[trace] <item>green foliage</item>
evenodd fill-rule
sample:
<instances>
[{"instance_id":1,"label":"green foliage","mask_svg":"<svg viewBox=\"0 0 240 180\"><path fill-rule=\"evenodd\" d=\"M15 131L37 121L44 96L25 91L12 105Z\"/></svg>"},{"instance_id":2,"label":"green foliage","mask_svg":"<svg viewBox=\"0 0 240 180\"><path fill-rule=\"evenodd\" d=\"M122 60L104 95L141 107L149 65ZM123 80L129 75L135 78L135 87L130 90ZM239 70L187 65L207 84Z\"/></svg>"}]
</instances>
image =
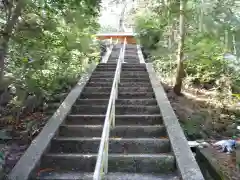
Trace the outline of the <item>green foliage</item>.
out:
<instances>
[{"instance_id":1,"label":"green foliage","mask_svg":"<svg viewBox=\"0 0 240 180\"><path fill-rule=\"evenodd\" d=\"M155 49L157 48L157 44L162 36L164 31L164 29L167 24L166 20L159 17L160 16L156 13L150 12L147 11L143 16L143 14L137 15L136 20L136 24L135 31L136 31L141 44L147 49Z\"/></svg>"},{"instance_id":2,"label":"green foliage","mask_svg":"<svg viewBox=\"0 0 240 180\"><path fill-rule=\"evenodd\" d=\"M9 43L9 50L6 62L6 69L5 74L11 74L11 81L7 80L4 87L1 85L1 89L11 86L14 91L14 97L12 102L21 106L29 94L46 99L49 99L53 94L58 93L65 89L67 90L75 83L91 62L98 62L100 58L98 44L93 35L98 31L99 27L97 20L99 14L100 0L92 1L86 0L82 1L72 0L51 0L49 1L28 1L26 6L23 10ZM3 14L0 14L0 18L4 19ZM6 24L1 27L4 28Z\"/></svg>"},{"instance_id":3,"label":"green foliage","mask_svg":"<svg viewBox=\"0 0 240 180\"><path fill-rule=\"evenodd\" d=\"M221 74L228 74L228 71L227 62L223 60L223 56L224 48L219 45L218 41L210 36L206 34L202 34L198 35L197 34L187 38L186 47L186 54L189 54L189 57L186 62L186 71L188 76L194 77L194 79L192 78L193 82L198 82L202 84L207 83L211 83L209 82L215 81L216 78L221 76Z\"/></svg>"},{"instance_id":4,"label":"green foliage","mask_svg":"<svg viewBox=\"0 0 240 180\"><path fill-rule=\"evenodd\" d=\"M184 48L184 61L185 71L188 82L199 85L211 84L211 87L215 86L217 87L221 86L218 82L224 77L228 77L231 90L240 88L239 80L239 71L230 66L231 62L223 58L226 52L238 55L240 54L239 47L238 29L240 28L239 24L240 20L237 14L237 10L236 1L232 0L222 2L214 1L215 2L206 1L203 3L199 1L194 1L190 0L187 5L187 9L184 13L186 20L185 26L186 30L186 34ZM176 60L178 39L179 13L179 5L172 1L167 4L161 4L160 1L152 0L147 7L138 10L138 13L135 19L136 30L140 41L146 51L150 52L155 67L161 74L164 77L174 76L176 68ZM236 43L234 42L234 35Z\"/></svg>"}]
</instances>

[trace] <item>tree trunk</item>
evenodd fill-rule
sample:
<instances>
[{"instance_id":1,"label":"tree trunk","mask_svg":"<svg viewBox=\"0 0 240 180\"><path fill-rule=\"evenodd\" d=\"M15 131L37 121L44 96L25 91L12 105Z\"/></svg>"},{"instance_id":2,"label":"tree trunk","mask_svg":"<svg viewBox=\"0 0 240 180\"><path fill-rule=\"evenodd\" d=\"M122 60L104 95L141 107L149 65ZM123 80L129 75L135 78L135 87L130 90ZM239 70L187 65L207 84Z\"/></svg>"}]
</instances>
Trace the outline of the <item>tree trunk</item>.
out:
<instances>
[{"instance_id":1,"label":"tree trunk","mask_svg":"<svg viewBox=\"0 0 240 180\"><path fill-rule=\"evenodd\" d=\"M0 46L0 81L1 83L4 74L5 58L6 55L8 50L8 44L12 34L14 27L16 24L18 19L21 14L21 12L24 7L26 3L24 2L27 0L18 0L15 8L10 16L11 18L8 19L5 27L1 33Z\"/></svg>"},{"instance_id":2,"label":"tree trunk","mask_svg":"<svg viewBox=\"0 0 240 180\"><path fill-rule=\"evenodd\" d=\"M127 7L128 1L126 0L124 3L120 16L119 23L119 32L124 32L124 22L125 12Z\"/></svg>"},{"instance_id":3,"label":"tree trunk","mask_svg":"<svg viewBox=\"0 0 240 180\"><path fill-rule=\"evenodd\" d=\"M233 32L232 37L233 51L234 55L238 56L237 55L236 42L235 36L235 32Z\"/></svg>"},{"instance_id":4,"label":"tree trunk","mask_svg":"<svg viewBox=\"0 0 240 180\"><path fill-rule=\"evenodd\" d=\"M182 82L184 77L184 68L183 61L184 51L183 53L184 47L185 30L184 17L184 13L186 2L188 0L180 0L180 11L179 28L180 33L179 35L180 37L178 46L177 65L177 71L175 83L174 87L174 91L177 95L181 95Z\"/></svg>"},{"instance_id":5,"label":"tree trunk","mask_svg":"<svg viewBox=\"0 0 240 180\"><path fill-rule=\"evenodd\" d=\"M202 10L204 2L205 1L201 0L201 6L199 12L200 16L199 17L199 31L202 32L203 32L203 15L204 17L203 12L203 8Z\"/></svg>"}]
</instances>

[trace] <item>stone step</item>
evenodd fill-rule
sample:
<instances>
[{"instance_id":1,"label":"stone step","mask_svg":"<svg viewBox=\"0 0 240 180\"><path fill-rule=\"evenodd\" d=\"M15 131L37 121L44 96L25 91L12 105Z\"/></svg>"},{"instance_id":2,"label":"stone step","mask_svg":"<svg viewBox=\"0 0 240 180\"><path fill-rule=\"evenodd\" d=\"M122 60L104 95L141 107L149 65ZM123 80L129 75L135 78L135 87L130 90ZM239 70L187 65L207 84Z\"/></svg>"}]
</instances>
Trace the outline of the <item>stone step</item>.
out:
<instances>
[{"instance_id":1,"label":"stone step","mask_svg":"<svg viewBox=\"0 0 240 180\"><path fill-rule=\"evenodd\" d=\"M135 58L139 58L138 54L136 53L125 53L124 56L124 58L129 57Z\"/></svg>"},{"instance_id":2,"label":"stone step","mask_svg":"<svg viewBox=\"0 0 240 180\"><path fill-rule=\"evenodd\" d=\"M116 101L116 105L137 105L135 106L143 105L147 106L148 105L154 106L158 104L157 103L156 99L152 99L154 98L150 99L117 99Z\"/></svg>"},{"instance_id":3,"label":"stone step","mask_svg":"<svg viewBox=\"0 0 240 180\"><path fill-rule=\"evenodd\" d=\"M114 75L115 71L114 73L104 73L106 74L100 73L96 73L91 75L91 78L113 78L115 74Z\"/></svg>"},{"instance_id":4,"label":"stone step","mask_svg":"<svg viewBox=\"0 0 240 180\"><path fill-rule=\"evenodd\" d=\"M115 54L113 53L118 54L119 54L121 49L120 47L113 47L111 54Z\"/></svg>"},{"instance_id":5,"label":"stone step","mask_svg":"<svg viewBox=\"0 0 240 180\"><path fill-rule=\"evenodd\" d=\"M166 175L160 174L156 174L148 173L150 174L144 173L125 173L117 172L115 173L108 173L108 174L104 176L104 180L180 180L180 179L177 174L178 173L170 173ZM66 172L59 171L59 172L53 171L55 172L45 173L42 175L37 177L33 177L32 179L29 180L92 180L93 178L93 173L77 172L72 171Z\"/></svg>"},{"instance_id":6,"label":"stone step","mask_svg":"<svg viewBox=\"0 0 240 180\"><path fill-rule=\"evenodd\" d=\"M76 114L93 114L97 115L100 114L106 114L107 109L107 105L74 105L71 110L71 113Z\"/></svg>"},{"instance_id":7,"label":"stone step","mask_svg":"<svg viewBox=\"0 0 240 180\"><path fill-rule=\"evenodd\" d=\"M140 63L140 60L138 59L133 59L135 60L129 59L124 59L124 62L127 63ZM147 71L142 71L145 72Z\"/></svg>"},{"instance_id":8,"label":"stone step","mask_svg":"<svg viewBox=\"0 0 240 180\"><path fill-rule=\"evenodd\" d=\"M112 59L118 60L117 59L119 58L119 54L112 54L109 56L109 60Z\"/></svg>"},{"instance_id":9,"label":"stone step","mask_svg":"<svg viewBox=\"0 0 240 180\"><path fill-rule=\"evenodd\" d=\"M170 143L168 139L150 139L152 138L146 139L148 138L120 139L110 138L109 141L109 153L113 153L117 154L119 153L130 154L141 153L139 154L147 153L151 153L155 154L162 153L169 153L171 150ZM100 144L101 138L82 138L72 137L68 138L64 137L60 137L53 139L51 144L50 153L98 153L99 146Z\"/></svg>"},{"instance_id":10,"label":"stone step","mask_svg":"<svg viewBox=\"0 0 240 180\"><path fill-rule=\"evenodd\" d=\"M109 63L113 62L117 62L118 60L118 56L116 57L109 57L108 62Z\"/></svg>"},{"instance_id":11,"label":"stone step","mask_svg":"<svg viewBox=\"0 0 240 180\"><path fill-rule=\"evenodd\" d=\"M105 92L111 92L111 89L113 88L109 87L88 87L88 86L84 88L82 92L87 93L94 92L95 93L100 92L98 93L102 92L100 93Z\"/></svg>"},{"instance_id":12,"label":"stone step","mask_svg":"<svg viewBox=\"0 0 240 180\"><path fill-rule=\"evenodd\" d=\"M143 71L133 71L135 72L129 71L124 71L126 72L121 72L121 77L127 76L140 77L149 77L148 73ZM114 77L115 73L114 75L115 72L107 72L101 71L97 71L93 73L91 77Z\"/></svg>"},{"instance_id":13,"label":"stone step","mask_svg":"<svg viewBox=\"0 0 240 180\"><path fill-rule=\"evenodd\" d=\"M96 67L96 73L102 73L100 74L111 73L115 73L116 69L114 68L111 69L111 67L107 68L99 68L97 69Z\"/></svg>"},{"instance_id":14,"label":"stone step","mask_svg":"<svg viewBox=\"0 0 240 180\"><path fill-rule=\"evenodd\" d=\"M115 114L119 115L128 114L160 114L160 110L158 106L140 106L142 105L137 106L133 105L121 106L116 105Z\"/></svg>"},{"instance_id":15,"label":"stone step","mask_svg":"<svg viewBox=\"0 0 240 180\"><path fill-rule=\"evenodd\" d=\"M122 71L139 71L146 72L147 71L146 68L136 67L137 68L131 67L125 67L127 68L122 68ZM100 69L101 68L96 68L96 71L99 72L103 71L106 72L106 71L109 72L115 72L115 68L107 67L103 67Z\"/></svg>"},{"instance_id":16,"label":"stone step","mask_svg":"<svg viewBox=\"0 0 240 180\"><path fill-rule=\"evenodd\" d=\"M138 55L130 54L125 54L124 57L124 59L132 59L130 58L134 59L138 59L140 57ZM135 63L133 62L132 62L130 63Z\"/></svg>"},{"instance_id":17,"label":"stone step","mask_svg":"<svg viewBox=\"0 0 240 180\"><path fill-rule=\"evenodd\" d=\"M125 54L124 57L124 59L139 59L139 56L136 54Z\"/></svg>"},{"instance_id":18,"label":"stone step","mask_svg":"<svg viewBox=\"0 0 240 180\"><path fill-rule=\"evenodd\" d=\"M158 106L153 106L137 105L139 106L133 105L116 105L115 112L116 115L131 114L160 114L160 110ZM78 114L105 114L107 110L108 105L74 105L71 110L71 113Z\"/></svg>"},{"instance_id":19,"label":"stone step","mask_svg":"<svg viewBox=\"0 0 240 180\"><path fill-rule=\"evenodd\" d=\"M167 136L165 127L162 125L143 126L135 125L118 125L113 128L111 128L110 135L112 137L131 138L135 137L136 138L159 138ZM70 137L101 137L103 125L61 125L59 131L59 136Z\"/></svg>"},{"instance_id":20,"label":"stone step","mask_svg":"<svg viewBox=\"0 0 240 180\"><path fill-rule=\"evenodd\" d=\"M105 98L107 99L80 99L78 98L75 103L75 105L108 105L109 101L109 99Z\"/></svg>"},{"instance_id":21,"label":"stone step","mask_svg":"<svg viewBox=\"0 0 240 180\"><path fill-rule=\"evenodd\" d=\"M147 87L122 87L122 86L118 88L118 91L122 93L127 92L125 93L129 92L133 92L137 93L137 92L141 93L142 92L143 93L148 92L150 92L148 93L153 92L153 88L149 86ZM122 80L121 82L123 82Z\"/></svg>"},{"instance_id":22,"label":"stone step","mask_svg":"<svg viewBox=\"0 0 240 180\"><path fill-rule=\"evenodd\" d=\"M115 67L116 69L117 63L101 63L97 65L97 68L104 67L113 67L114 68Z\"/></svg>"},{"instance_id":23,"label":"stone step","mask_svg":"<svg viewBox=\"0 0 240 180\"><path fill-rule=\"evenodd\" d=\"M130 70L134 69L138 70L139 68L140 72L142 70L146 70L146 67L144 66L135 66L137 67L133 66L125 66L127 67L123 66L122 69L123 70ZM127 63L126 62L126 64L127 64Z\"/></svg>"},{"instance_id":24,"label":"stone step","mask_svg":"<svg viewBox=\"0 0 240 180\"><path fill-rule=\"evenodd\" d=\"M88 82L86 85L86 87L112 87L113 82Z\"/></svg>"},{"instance_id":25,"label":"stone step","mask_svg":"<svg viewBox=\"0 0 240 180\"><path fill-rule=\"evenodd\" d=\"M104 69L100 68L102 69L95 69L97 70L93 72L98 73L104 74L107 73L111 74L110 73L114 74L115 73L115 69L110 70L112 69L108 70L110 69Z\"/></svg>"},{"instance_id":26,"label":"stone step","mask_svg":"<svg viewBox=\"0 0 240 180\"><path fill-rule=\"evenodd\" d=\"M147 87L124 87L122 86L118 88L118 91L122 94L127 93L125 94L130 93L138 93L136 92L143 93L153 93L153 88L149 86ZM112 89L112 87L90 87L88 86L83 89L82 94L99 93L99 94L106 93L110 93ZM125 83L122 81L121 81L121 82Z\"/></svg>"},{"instance_id":27,"label":"stone step","mask_svg":"<svg viewBox=\"0 0 240 180\"><path fill-rule=\"evenodd\" d=\"M91 77L88 82L94 83L95 82L111 82L112 83L114 79L114 77L104 78L95 77Z\"/></svg>"},{"instance_id":28,"label":"stone step","mask_svg":"<svg viewBox=\"0 0 240 180\"><path fill-rule=\"evenodd\" d=\"M146 70L146 66L141 66L140 64L135 66L133 65L127 65L129 66L124 65L125 64L129 64L127 63L123 63L124 64L123 65L122 69L131 69L129 70L134 69L138 69L142 70L142 69ZM95 68L97 69L94 71L103 71L103 70L111 72L116 69L116 67L108 66L100 66Z\"/></svg>"},{"instance_id":29,"label":"stone step","mask_svg":"<svg viewBox=\"0 0 240 180\"><path fill-rule=\"evenodd\" d=\"M86 92L82 92L79 98L82 99L108 99L110 97L110 93L112 92L108 91L110 92L88 92L84 91Z\"/></svg>"},{"instance_id":30,"label":"stone step","mask_svg":"<svg viewBox=\"0 0 240 180\"><path fill-rule=\"evenodd\" d=\"M128 62L130 64L130 63L141 64L139 63L139 58L138 55L128 55L126 56L126 55L124 56L124 62ZM133 60L133 61L129 61L129 60ZM133 62L136 61L136 62ZM128 61L129 61L129 62Z\"/></svg>"},{"instance_id":31,"label":"stone step","mask_svg":"<svg viewBox=\"0 0 240 180\"><path fill-rule=\"evenodd\" d=\"M148 73L143 71L133 71L135 72L127 71L123 71L125 72L121 72L121 76L127 75L132 76L136 75L136 76L140 75L138 76L144 76L142 75L147 76L149 77Z\"/></svg>"},{"instance_id":32,"label":"stone step","mask_svg":"<svg viewBox=\"0 0 240 180\"><path fill-rule=\"evenodd\" d=\"M117 105L157 105L157 103L156 99L152 99L154 98L150 99L117 99L116 102ZM77 99L75 105L108 105L109 101L109 99ZM57 107L61 104L59 103L54 103L57 104L52 106Z\"/></svg>"},{"instance_id":33,"label":"stone step","mask_svg":"<svg viewBox=\"0 0 240 180\"><path fill-rule=\"evenodd\" d=\"M108 154L108 162L109 172L115 172L148 173L167 173L174 172L176 168L175 165L175 157L171 154L130 154L126 155L122 154ZM51 168L57 171L61 170L66 171L76 171L93 172L95 168L96 161L98 154L67 154L63 153L55 154L50 154L50 153L43 156L40 167L42 168L40 169Z\"/></svg>"},{"instance_id":34,"label":"stone step","mask_svg":"<svg viewBox=\"0 0 240 180\"><path fill-rule=\"evenodd\" d=\"M162 116L160 115L116 115L115 117L115 121L116 125L159 125L163 123ZM72 115L68 115L65 121L65 124L74 125L104 125L105 115L76 115L70 114Z\"/></svg>"},{"instance_id":35,"label":"stone step","mask_svg":"<svg viewBox=\"0 0 240 180\"><path fill-rule=\"evenodd\" d=\"M120 82L119 85L119 87L152 87L152 86L151 82Z\"/></svg>"},{"instance_id":36,"label":"stone step","mask_svg":"<svg viewBox=\"0 0 240 180\"><path fill-rule=\"evenodd\" d=\"M70 125L102 125L104 124L105 116L106 115L87 115L71 114L66 117L68 118L66 118L64 123Z\"/></svg>"},{"instance_id":37,"label":"stone step","mask_svg":"<svg viewBox=\"0 0 240 180\"><path fill-rule=\"evenodd\" d=\"M130 50L124 52L126 53L125 54L134 56L132 55L137 56L138 56L138 52L136 51L128 51Z\"/></svg>"},{"instance_id":38,"label":"stone step","mask_svg":"<svg viewBox=\"0 0 240 180\"><path fill-rule=\"evenodd\" d=\"M117 53L113 52L115 53L111 53L109 57L110 58L112 58L119 59L119 55L121 54Z\"/></svg>"},{"instance_id":39,"label":"stone step","mask_svg":"<svg viewBox=\"0 0 240 180\"><path fill-rule=\"evenodd\" d=\"M116 67L117 65L117 63L100 63L100 65L99 63L97 67Z\"/></svg>"},{"instance_id":40,"label":"stone step","mask_svg":"<svg viewBox=\"0 0 240 180\"><path fill-rule=\"evenodd\" d=\"M111 75L113 77L115 73L115 71L105 71L99 70L101 71L95 71L91 74L94 75Z\"/></svg>"},{"instance_id":41,"label":"stone step","mask_svg":"<svg viewBox=\"0 0 240 180\"><path fill-rule=\"evenodd\" d=\"M126 50L137 51L137 46L132 44L126 44L125 49Z\"/></svg>"},{"instance_id":42,"label":"stone step","mask_svg":"<svg viewBox=\"0 0 240 180\"><path fill-rule=\"evenodd\" d=\"M101 67L96 67L96 69L94 70L99 71L111 71L109 72L114 71L116 70L116 67L110 67L112 66L106 67L108 66L103 66Z\"/></svg>"},{"instance_id":43,"label":"stone step","mask_svg":"<svg viewBox=\"0 0 240 180\"><path fill-rule=\"evenodd\" d=\"M121 99L132 99L130 98L135 99L151 98L155 98L155 96L154 92L137 92L131 91L127 92L125 91L123 92L118 92L118 98Z\"/></svg>"},{"instance_id":44,"label":"stone step","mask_svg":"<svg viewBox=\"0 0 240 180\"><path fill-rule=\"evenodd\" d=\"M125 54L128 54L126 55L131 54L138 55L138 52L135 50L125 50Z\"/></svg>"},{"instance_id":45,"label":"stone step","mask_svg":"<svg viewBox=\"0 0 240 180\"><path fill-rule=\"evenodd\" d=\"M123 55L128 56L134 55L138 57L138 54L136 50L125 50L125 54Z\"/></svg>"},{"instance_id":46,"label":"stone step","mask_svg":"<svg viewBox=\"0 0 240 180\"><path fill-rule=\"evenodd\" d=\"M115 69L114 71L110 71L102 69L100 69L98 70L93 72L93 74L114 74L115 73Z\"/></svg>"},{"instance_id":47,"label":"stone step","mask_svg":"<svg viewBox=\"0 0 240 180\"><path fill-rule=\"evenodd\" d=\"M124 62L129 61L129 63L139 63L139 58L137 55L136 57L130 56L124 56Z\"/></svg>"},{"instance_id":48,"label":"stone step","mask_svg":"<svg viewBox=\"0 0 240 180\"><path fill-rule=\"evenodd\" d=\"M120 82L150 82L150 79L148 78L125 78L121 77L120 80Z\"/></svg>"},{"instance_id":49,"label":"stone step","mask_svg":"<svg viewBox=\"0 0 240 180\"><path fill-rule=\"evenodd\" d=\"M135 56L137 57L134 57L124 56L124 63L133 64L140 64L139 59L139 57Z\"/></svg>"},{"instance_id":50,"label":"stone step","mask_svg":"<svg viewBox=\"0 0 240 180\"><path fill-rule=\"evenodd\" d=\"M143 125L145 126L139 125L127 125L129 126L123 125L118 125L111 129L110 135L111 137L130 138L151 138L159 138L164 137L167 135L166 132L166 128L162 125Z\"/></svg>"},{"instance_id":51,"label":"stone step","mask_svg":"<svg viewBox=\"0 0 240 180\"><path fill-rule=\"evenodd\" d=\"M122 68L130 67L131 68L135 67L146 68L146 65L145 64L141 64L137 63L138 64L130 63L123 63L122 66Z\"/></svg>"},{"instance_id":52,"label":"stone step","mask_svg":"<svg viewBox=\"0 0 240 180\"><path fill-rule=\"evenodd\" d=\"M119 77L124 78L132 78L139 79L144 78L149 80L150 81L149 75L147 73L145 74L136 74L132 73L134 74L121 74L121 76Z\"/></svg>"},{"instance_id":53,"label":"stone step","mask_svg":"<svg viewBox=\"0 0 240 180\"><path fill-rule=\"evenodd\" d=\"M132 71L130 72L134 71L138 71L147 72L147 70L143 68L122 68L122 72L128 71Z\"/></svg>"}]
</instances>

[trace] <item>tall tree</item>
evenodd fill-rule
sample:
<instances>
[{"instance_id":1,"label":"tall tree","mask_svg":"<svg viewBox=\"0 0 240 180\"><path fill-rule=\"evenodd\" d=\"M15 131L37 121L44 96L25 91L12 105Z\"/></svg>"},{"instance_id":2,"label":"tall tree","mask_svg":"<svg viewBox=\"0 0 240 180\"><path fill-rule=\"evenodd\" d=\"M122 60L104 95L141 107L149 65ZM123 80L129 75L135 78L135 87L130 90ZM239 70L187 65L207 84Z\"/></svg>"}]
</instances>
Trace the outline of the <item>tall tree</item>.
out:
<instances>
[{"instance_id":1,"label":"tall tree","mask_svg":"<svg viewBox=\"0 0 240 180\"><path fill-rule=\"evenodd\" d=\"M91 1L87 0L49 0L47 1L43 0L39 1L33 0L0 0L0 71L1 75L0 80L0 116L4 114L2 106L13 108L6 113L17 111L18 117L24 108L29 106L29 99L35 97L35 102L40 105L30 106L39 108L56 94L65 89L69 89L70 87L86 68L91 61L98 61L99 54L98 51L98 44L93 35L97 32L99 26L97 21L98 19L100 4L100 0ZM16 111L14 109L17 107Z\"/></svg>"},{"instance_id":2,"label":"tall tree","mask_svg":"<svg viewBox=\"0 0 240 180\"><path fill-rule=\"evenodd\" d=\"M179 27L179 42L178 46L177 63L177 71L174 88L174 92L178 95L182 94L181 93L182 84L184 76L184 65L183 61L184 57L184 48L185 30L185 16L184 18L186 4L187 0L180 0L180 10Z\"/></svg>"},{"instance_id":3,"label":"tall tree","mask_svg":"<svg viewBox=\"0 0 240 180\"><path fill-rule=\"evenodd\" d=\"M14 4L14 1L3 0L2 2L6 13L6 24L2 31L1 33L0 31L0 85L3 77L5 62L5 57L7 53L8 49L8 44L15 26L17 22L19 17L20 17L21 13L24 8L26 4L26 0L19 0L15 2L17 4Z\"/></svg>"}]
</instances>

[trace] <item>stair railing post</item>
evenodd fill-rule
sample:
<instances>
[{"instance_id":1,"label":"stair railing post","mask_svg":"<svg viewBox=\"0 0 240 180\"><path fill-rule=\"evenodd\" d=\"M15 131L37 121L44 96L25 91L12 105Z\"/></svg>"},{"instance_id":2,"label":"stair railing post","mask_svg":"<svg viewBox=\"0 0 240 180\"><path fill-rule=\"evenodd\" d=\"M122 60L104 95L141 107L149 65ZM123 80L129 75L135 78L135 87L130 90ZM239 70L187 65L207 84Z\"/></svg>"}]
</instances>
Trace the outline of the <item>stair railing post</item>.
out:
<instances>
[{"instance_id":1,"label":"stair railing post","mask_svg":"<svg viewBox=\"0 0 240 180\"><path fill-rule=\"evenodd\" d=\"M108 157L109 143L109 135L110 131L109 133L110 128L108 128L108 131L107 136L105 142L105 147L106 147L104 151L104 160L103 158L104 164L104 174L105 176L108 172Z\"/></svg>"},{"instance_id":2,"label":"stair railing post","mask_svg":"<svg viewBox=\"0 0 240 180\"><path fill-rule=\"evenodd\" d=\"M120 76L120 72L119 72L117 84L116 82L116 89L115 100L115 102L117 98L118 100L118 86L120 77L119 76Z\"/></svg>"},{"instance_id":3,"label":"stair railing post","mask_svg":"<svg viewBox=\"0 0 240 180\"><path fill-rule=\"evenodd\" d=\"M111 36L110 40L110 44L113 45L113 38Z\"/></svg>"},{"instance_id":4,"label":"stair railing post","mask_svg":"<svg viewBox=\"0 0 240 180\"><path fill-rule=\"evenodd\" d=\"M116 113L115 108L115 103L116 97L115 98L113 102L112 109L112 127L115 127L115 111ZM116 94L114 95L116 96Z\"/></svg>"}]
</instances>

